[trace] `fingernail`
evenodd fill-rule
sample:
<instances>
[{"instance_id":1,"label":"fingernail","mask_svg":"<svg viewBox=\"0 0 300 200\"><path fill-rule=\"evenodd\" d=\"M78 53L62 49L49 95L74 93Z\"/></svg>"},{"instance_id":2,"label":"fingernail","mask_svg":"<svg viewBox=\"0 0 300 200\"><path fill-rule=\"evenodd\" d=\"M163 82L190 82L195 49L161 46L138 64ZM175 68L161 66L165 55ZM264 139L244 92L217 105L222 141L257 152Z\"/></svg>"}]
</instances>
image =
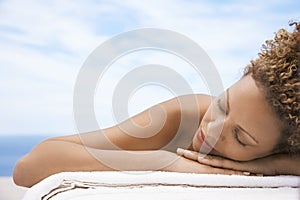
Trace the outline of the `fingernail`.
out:
<instances>
[{"instance_id":1,"label":"fingernail","mask_svg":"<svg viewBox=\"0 0 300 200\"><path fill-rule=\"evenodd\" d=\"M248 175L246 176L250 175L250 172L243 172L243 175Z\"/></svg>"},{"instance_id":2,"label":"fingernail","mask_svg":"<svg viewBox=\"0 0 300 200\"><path fill-rule=\"evenodd\" d=\"M184 153L188 155L193 156L194 155L192 151L188 150L184 150Z\"/></svg>"},{"instance_id":3,"label":"fingernail","mask_svg":"<svg viewBox=\"0 0 300 200\"><path fill-rule=\"evenodd\" d=\"M177 154L182 155L183 155L185 150L181 148L177 148Z\"/></svg>"}]
</instances>

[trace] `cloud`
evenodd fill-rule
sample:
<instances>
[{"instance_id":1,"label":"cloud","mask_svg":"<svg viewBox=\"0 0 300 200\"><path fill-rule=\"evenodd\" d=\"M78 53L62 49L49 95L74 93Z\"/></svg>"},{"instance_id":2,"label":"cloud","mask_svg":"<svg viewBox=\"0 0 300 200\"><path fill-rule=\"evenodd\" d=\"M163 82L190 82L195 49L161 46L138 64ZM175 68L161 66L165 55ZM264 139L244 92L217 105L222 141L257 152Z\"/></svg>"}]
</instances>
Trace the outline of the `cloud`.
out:
<instances>
[{"instance_id":1,"label":"cloud","mask_svg":"<svg viewBox=\"0 0 300 200\"><path fill-rule=\"evenodd\" d=\"M228 69L231 69L231 76L227 77L232 81L225 80L228 86L233 83L237 72L256 56L262 43L267 39L272 38L275 31L282 27L287 27L288 20L295 19L299 19L300 16L295 7L300 4L296 1L251 1L244 2L238 1L224 1L220 2L208 1L155 1L149 5L137 0L132 1L126 1L128 6L136 9L140 16L139 18L141 26L151 26L173 30L185 34L194 40L204 48L212 58L216 64L221 74L228 73ZM161 8L157 10L157 4Z\"/></svg>"},{"instance_id":2,"label":"cloud","mask_svg":"<svg viewBox=\"0 0 300 200\"><path fill-rule=\"evenodd\" d=\"M0 99L1 121L0 134L25 133L41 134L46 133L70 133L74 132L72 100L75 81L81 66L90 53L101 43L117 34L134 29L148 27L164 28L184 34L202 46L215 63L223 79L226 88L238 78L240 69L256 56L262 42L268 38L272 38L275 31L282 27L287 27L288 20L300 18L298 10L299 2L295 0L281 1L277 0L255 1L198 1L168 0L160 1L156 0L147 2L135 0L123 1L96 1L92 0L64 1L55 0L47 1L28 0L28 1L6 0L0 2ZM97 90L95 105L98 120L102 120L105 125L112 125L111 97L113 89L120 78L133 68L142 64L156 63L171 66L190 81L196 91L204 91L203 84L185 62L171 55L145 52L136 52L131 55L127 55L115 64L103 79L104 85ZM159 91L153 86L139 91L133 97L132 102L129 106L132 113L136 113L140 109L170 97L170 93ZM143 104L133 106L143 99Z\"/></svg>"}]
</instances>

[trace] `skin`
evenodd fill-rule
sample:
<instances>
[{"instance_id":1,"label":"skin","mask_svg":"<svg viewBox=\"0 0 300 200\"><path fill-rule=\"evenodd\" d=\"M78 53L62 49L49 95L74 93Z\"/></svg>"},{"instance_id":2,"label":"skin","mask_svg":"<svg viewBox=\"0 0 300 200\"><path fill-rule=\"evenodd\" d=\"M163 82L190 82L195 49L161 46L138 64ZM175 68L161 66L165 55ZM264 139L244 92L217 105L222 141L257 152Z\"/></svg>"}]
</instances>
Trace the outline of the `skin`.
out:
<instances>
[{"instance_id":1,"label":"skin","mask_svg":"<svg viewBox=\"0 0 300 200\"><path fill-rule=\"evenodd\" d=\"M223 94L213 99L208 95L188 95L175 98L152 107L118 125L102 130L48 139L39 144L28 154L19 160L15 167L13 177L16 184L29 187L53 174L65 171L102 171L125 170L157 170L182 172L207 173L249 175L248 171L255 173L274 174L300 174L299 169L294 166L299 166L300 160L283 155L270 156L274 147L280 139L280 122L275 116L264 100L262 91L256 86L254 81L250 76L246 76L229 88L229 97L225 99ZM204 142L213 146L215 142L214 148L206 158L202 158L198 152L208 153L212 148L203 148L203 141L198 140L198 132L202 129L204 133ZM243 127L258 143L245 133L239 131L238 138L246 145L242 145L237 141L233 131L238 126ZM221 99L221 104L225 109L227 99L231 110L224 113L217 105L218 99ZM185 106L182 110L180 105L189 105L196 96L197 107ZM178 156L175 151L178 147L185 148L189 150L177 150ZM182 116L187 120L181 124ZM196 119L196 124L190 123Z\"/></svg>"},{"instance_id":2,"label":"skin","mask_svg":"<svg viewBox=\"0 0 300 200\"><path fill-rule=\"evenodd\" d=\"M229 158L234 160L245 161L267 156L271 154L273 149L278 143L280 139L280 134L282 125L266 101L261 90L257 86L251 76L246 76L240 80L226 91L227 92L215 98L202 119L201 124L197 132L198 133L202 131L206 142L214 147L211 154ZM200 151L200 147L202 143L198 138L198 134L195 134L193 141L193 151ZM202 153L206 153L204 148Z\"/></svg>"}]
</instances>

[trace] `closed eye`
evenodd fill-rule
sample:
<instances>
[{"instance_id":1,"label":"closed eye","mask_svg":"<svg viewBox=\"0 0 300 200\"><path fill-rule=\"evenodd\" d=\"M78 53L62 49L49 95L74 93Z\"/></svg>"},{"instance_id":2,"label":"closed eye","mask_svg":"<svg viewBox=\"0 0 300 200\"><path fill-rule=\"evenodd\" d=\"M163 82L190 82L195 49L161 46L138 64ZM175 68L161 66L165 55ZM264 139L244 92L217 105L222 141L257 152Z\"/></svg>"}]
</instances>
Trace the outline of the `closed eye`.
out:
<instances>
[{"instance_id":1,"label":"closed eye","mask_svg":"<svg viewBox=\"0 0 300 200\"><path fill-rule=\"evenodd\" d=\"M234 136L237 142L241 145L245 147L247 145L241 141L238 134L239 131L236 127L233 131Z\"/></svg>"}]
</instances>

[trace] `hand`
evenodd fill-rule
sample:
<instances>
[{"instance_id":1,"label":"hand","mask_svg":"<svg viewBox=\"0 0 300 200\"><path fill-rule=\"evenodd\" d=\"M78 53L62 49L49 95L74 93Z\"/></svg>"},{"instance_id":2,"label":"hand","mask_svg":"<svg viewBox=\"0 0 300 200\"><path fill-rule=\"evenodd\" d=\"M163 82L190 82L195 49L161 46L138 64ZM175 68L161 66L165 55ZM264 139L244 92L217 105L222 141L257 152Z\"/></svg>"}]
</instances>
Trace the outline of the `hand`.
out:
<instances>
[{"instance_id":1,"label":"hand","mask_svg":"<svg viewBox=\"0 0 300 200\"><path fill-rule=\"evenodd\" d=\"M206 164L202 164L198 162L197 162L193 159L182 157L178 157L174 162L163 169L163 171L181 172L186 173L190 173L209 174L218 174L237 175L248 175L251 173L245 173L241 171L232 169L228 169L211 166Z\"/></svg>"},{"instance_id":2,"label":"hand","mask_svg":"<svg viewBox=\"0 0 300 200\"><path fill-rule=\"evenodd\" d=\"M184 157L192 160L197 161L202 164L225 169L243 171L245 175L249 174L256 175L270 175L283 174L287 174L286 166L279 161L287 160L287 155L283 154L278 154L270 156L249 161L236 161L217 156L207 155L203 155L197 152L182 149L178 148L176 153Z\"/></svg>"}]
</instances>

